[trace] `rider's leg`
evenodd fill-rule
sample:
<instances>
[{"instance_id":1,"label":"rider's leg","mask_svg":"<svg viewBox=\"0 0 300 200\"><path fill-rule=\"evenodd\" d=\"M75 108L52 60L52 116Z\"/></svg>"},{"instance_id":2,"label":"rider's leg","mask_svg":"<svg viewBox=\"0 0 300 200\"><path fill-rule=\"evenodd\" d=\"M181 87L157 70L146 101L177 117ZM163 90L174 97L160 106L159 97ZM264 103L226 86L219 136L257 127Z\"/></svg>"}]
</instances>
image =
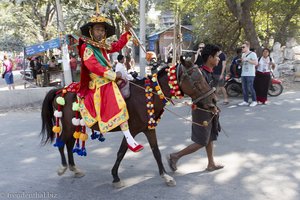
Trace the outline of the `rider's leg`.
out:
<instances>
[{"instance_id":1,"label":"rider's leg","mask_svg":"<svg viewBox=\"0 0 300 200\"><path fill-rule=\"evenodd\" d=\"M126 139L128 146L128 148L134 152L136 152L141 151L144 147L136 142L132 136L129 130L128 122L127 121L123 123L120 126L121 129Z\"/></svg>"}]
</instances>

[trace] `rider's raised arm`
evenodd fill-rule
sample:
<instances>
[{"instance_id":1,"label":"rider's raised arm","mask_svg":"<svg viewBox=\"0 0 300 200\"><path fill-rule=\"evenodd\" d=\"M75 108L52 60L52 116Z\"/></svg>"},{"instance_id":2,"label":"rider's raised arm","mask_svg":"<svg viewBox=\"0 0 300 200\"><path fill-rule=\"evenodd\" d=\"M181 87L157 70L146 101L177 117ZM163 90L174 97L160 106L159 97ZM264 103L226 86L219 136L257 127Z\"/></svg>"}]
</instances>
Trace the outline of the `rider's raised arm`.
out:
<instances>
[{"instance_id":1,"label":"rider's raised arm","mask_svg":"<svg viewBox=\"0 0 300 200\"><path fill-rule=\"evenodd\" d=\"M110 53L117 52L121 50L127 43L130 39L131 38L131 34L130 32L126 32L122 34L117 42L113 42L111 45L111 49L106 52Z\"/></svg>"}]
</instances>

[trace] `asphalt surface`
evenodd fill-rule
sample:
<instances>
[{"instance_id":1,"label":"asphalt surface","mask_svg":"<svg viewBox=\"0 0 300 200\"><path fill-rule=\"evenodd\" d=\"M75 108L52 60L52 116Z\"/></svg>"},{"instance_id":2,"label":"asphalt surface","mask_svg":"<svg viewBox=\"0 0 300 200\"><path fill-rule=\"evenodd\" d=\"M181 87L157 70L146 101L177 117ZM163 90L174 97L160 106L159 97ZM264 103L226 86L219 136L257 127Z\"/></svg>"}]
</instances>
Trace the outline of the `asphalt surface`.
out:
<instances>
[{"instance_id":1,"label":"asphalt surface","mask_svg":"<svg viewBox=\"0 0 300 200\"><path fill-rule=\"evenodd\" d=\"M0 143L1 151L0 158L1 162L0 173L0 199L76 199L81 200L108 199L141 200L158 199L219 200L223 199L238 200L258 200L275 199L296 200L300 199L300 92L289 91L276 98L271 98L269 105L260 105L256 107L239 107L235 105L240 102L241 98L231 100L230 105L222 106L221 121L223 129L215 145L215 162L225 165L224 169L209 173L205 171L207 161L204 149L182 158L178 164L178 172L169 174L178 182L176 187L168 187L159 176L157 166L145 136L141 133L136 139L146 147L142 152L136 153L128 152L121 164L119 175L125 185L122 189L116 189L112 187L112 178L110 174L122 136L120 132L106 134L106 141L102 143L95 141L87 140L88 157L81 157L74 155L77 166L87 174L81 178L74 178L72 173L68 170L63 176L57 176L56 171L60 164L60 157L57 149L51 145L41 146L39 132L41 127L40 110L36 108L26 108L0 112ZM181 119L166 110L157 128L157 136L165 167L170 172L165 157L168 153L176 151L191 143L190 138L191 126L190 122ZM182 116L190 119L190 108L179 103L176 107L172 106L167 107Z\"/></svg>"}]
</instances>

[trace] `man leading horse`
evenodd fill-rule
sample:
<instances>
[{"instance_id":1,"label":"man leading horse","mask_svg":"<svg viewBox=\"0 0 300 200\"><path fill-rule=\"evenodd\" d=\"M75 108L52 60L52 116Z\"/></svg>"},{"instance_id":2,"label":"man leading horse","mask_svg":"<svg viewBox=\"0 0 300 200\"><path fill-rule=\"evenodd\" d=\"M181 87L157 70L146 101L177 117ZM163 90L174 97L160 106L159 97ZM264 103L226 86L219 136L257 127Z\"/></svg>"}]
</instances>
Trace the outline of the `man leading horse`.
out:
<instances>
[{"instance_id":1,"label":"man leading horse","mask_svg":"<svg viewBox=\"0 0 300 200\"><path fill-rule=\"evenodd\" d=\"M80 78L80 84L78 92L80 112L87 126L90 127L98 123L99 129L101 133L106 133L119 126L125 137L128 145L128 148L134 152L142 151L143 146L137 143L132 136L129 130L128 121L129 117L125 101L122 96L116 82L122 76L120 72L114 72L108 58L107 54L120 51L126 44L131 37L131 33L129 31L131 24L127 23L125 25L125 32L120 37L118 41L110 44L105 43L107 38L115 34L115 28L110 24L110 20L97 14L91 18L89 22L81 27L81 32L84 37L80 38L78 49L82 64Z\"/></svg>"}]
</instances>

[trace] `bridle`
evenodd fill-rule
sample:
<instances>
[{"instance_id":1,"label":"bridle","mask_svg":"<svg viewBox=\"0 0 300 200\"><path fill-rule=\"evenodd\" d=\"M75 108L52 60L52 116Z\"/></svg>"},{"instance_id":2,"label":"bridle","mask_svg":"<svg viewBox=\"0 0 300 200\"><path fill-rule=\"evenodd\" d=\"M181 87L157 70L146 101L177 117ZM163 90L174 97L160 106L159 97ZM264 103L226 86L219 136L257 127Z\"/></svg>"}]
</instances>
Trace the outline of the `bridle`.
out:
<instances>
[{"instance_id":1,"label":"bridle","mask_svg":"<svg viewBox=\"0 0 300 200\"><path fill-rule=\"evenodd\" d=\"M199 69L198 67L194 65L194 66L188 69L186 69L186 67L180 63L180 64L177 65L177 80L179 80L180 69L182 69L182 72L179 83L180 88L182 84L184 78L181 77L187 77L189 81L193 86L193 90L197 90L201 95L198 97L192 100L194 104L196 104L201 101L205 99L214 93L216 89L217 88L213 87L208 91L203 94L201 94L200 88L197 86L198 80L193 80L190 74L189 73L190 71L199 70L199 72L203 77L203 73Z\"/></svg>"}]
</instances>

